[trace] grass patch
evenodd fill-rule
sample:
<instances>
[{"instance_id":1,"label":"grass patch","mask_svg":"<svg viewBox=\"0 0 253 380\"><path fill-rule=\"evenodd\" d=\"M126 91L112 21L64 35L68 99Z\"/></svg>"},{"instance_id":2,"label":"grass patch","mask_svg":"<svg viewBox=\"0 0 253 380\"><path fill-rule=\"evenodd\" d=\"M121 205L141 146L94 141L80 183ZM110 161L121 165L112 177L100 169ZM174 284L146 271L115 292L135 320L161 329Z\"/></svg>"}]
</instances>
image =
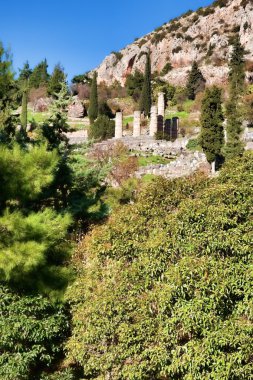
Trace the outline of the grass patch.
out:
<instances>
[{"instance_id":1,"label":"grass patch","mask_svg":"<svg viewBox=\"0 0 253 380\"><path fill-rule=\"evenodd\" d=\"M123 121L123 125L126 126L128 124L132 124L134 119L133 116L127 116L125 117L124 117Z\"/></svg>"},{"instance_id":2,"label":"grass patch","mask_svg":"<svg viewBox=\"0 0 253 380\"><path fill-rule=\"evenodd\" d=\"M36 121L34 122L38 123L41 123L45 121L47 119L49 114L46 112L38 112L28 111L28 122Z\"/></svg>"},{"instance_id":3,"label":"grass patch","mask_svg":"<svg viewBox=\"0 0 253 380\"><path fill-rule=\"evenodd\" d=\"M152 155L153 156L143 157L144 156L138 157L138 160L139 166L143 166L142 167L154 164L159 164L163 165L169 163L171 160L168 159L160 156Z\"/></svg>"},{"instance_id":4,"label":"grass patch","mask_svg":"<svg viewBox=\"0 0 253 380\"><path fill-rule=\"evenodd\" d=\"M142 182L144 183L148 183L153 181L153 180L157 179L157 176L153 174L145 174L142 178Z\"/></svg>"},{"instance_id":5,"label":"grass patch","mask_svg":"<svg viewBox=\"0 0 253 380\"><path fill-rule=\"evenodd\" d=\"M197 139L190 139L188 143L187 144L186 148L191 151L202 151L202 149L199 143L199 140Z\"/></svg>"},{"instance_id":6,"label":"grass patch","mask_svg":"<svg viewBox=\"0 0 253 380\"><path fill-rule=\"evenodd\" d=\"M186 111L173 111L175 112L170 112L166 113L166 117L164 118L169 119L170 119L174 117L178 117L180 119L187 119L189 117L189 113Z\"/></svg>"}]
</instances>

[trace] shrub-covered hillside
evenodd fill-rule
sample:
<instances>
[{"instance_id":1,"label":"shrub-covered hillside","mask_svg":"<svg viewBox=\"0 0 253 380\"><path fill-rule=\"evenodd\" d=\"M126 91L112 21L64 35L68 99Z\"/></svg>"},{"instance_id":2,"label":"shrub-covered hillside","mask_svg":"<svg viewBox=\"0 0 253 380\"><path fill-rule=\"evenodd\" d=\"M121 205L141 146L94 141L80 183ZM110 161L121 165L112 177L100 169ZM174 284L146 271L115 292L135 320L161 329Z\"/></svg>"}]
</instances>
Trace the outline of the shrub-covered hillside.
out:
<instances>
[{"instance_id":1,"label":"shrub-covered hillside","mask_svg":"<svg viewBox=\"0 0 253 380\"><path fill-rule=\"evenodd\" d=\"M72 304L73 322L72 335L67 345L70 362L79 364L83 367L85 379L139 380L152 379L175 380L196 380L211 379L248 380L253 378L253 302L252 297L253 275L253 261L252 257L253 239L252 203L253 195L253 153L246 153L243 157L227 164L216 179L210 180L200 175L187 179L168 181L158 178L141 192L135 204L126 206L110 217L105 225L96 227L85 240L75 257L81 268L77 281L70 287L68 296Z\"/></svg>"}]
</instances>

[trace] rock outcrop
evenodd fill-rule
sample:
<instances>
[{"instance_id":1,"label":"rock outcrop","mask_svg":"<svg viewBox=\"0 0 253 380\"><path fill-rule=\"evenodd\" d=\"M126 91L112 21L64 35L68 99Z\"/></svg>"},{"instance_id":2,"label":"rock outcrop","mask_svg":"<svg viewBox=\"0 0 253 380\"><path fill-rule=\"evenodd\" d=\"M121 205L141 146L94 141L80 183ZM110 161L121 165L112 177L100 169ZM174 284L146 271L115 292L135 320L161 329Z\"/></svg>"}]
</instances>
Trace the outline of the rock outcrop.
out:
<instances>
[{"instance_id":1,"label":"rock outcrop","mask_svg":"<svg viewBox=\"0 0 253 380\"><path fill-rule=\"evenodd\" d=\"M250 80L253 75L253 0L217 0L214 4L206 8L202 8L195 12L188 12L182 16L165 24L151 33L137 40L117 53L112 53L106 57L97 70L99 82L105 82L110 85L116 80L124 84L128 74L133 73L136 69L144 71L146 57L145 52L151 51L152 72L157 71L162 78L175 85L185 85L187 74L193 61L197 60L208 84L221 84L226 83L228 74L228 62L231 51L231 41L235 33L239 33L241 42L247 51L247 75ZM171 70L168 63L173 66Z\"/></svg>"}]
</instances>

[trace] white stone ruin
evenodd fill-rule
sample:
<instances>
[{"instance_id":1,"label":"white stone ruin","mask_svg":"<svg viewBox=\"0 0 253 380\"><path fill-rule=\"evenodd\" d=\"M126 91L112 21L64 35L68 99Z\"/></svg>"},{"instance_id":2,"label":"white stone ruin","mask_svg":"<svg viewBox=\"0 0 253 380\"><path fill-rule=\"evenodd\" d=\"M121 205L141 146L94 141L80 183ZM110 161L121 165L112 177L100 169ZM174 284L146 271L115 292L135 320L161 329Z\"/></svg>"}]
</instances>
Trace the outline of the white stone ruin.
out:
<instances>
[{"instance_id":1,"label":"white stone ruin","mask_svg":"<svg viewBox=\"0 0 253 380\"><path fill-rule=\"evenodd\" d=\"M134 114L133 132L133 137L140 137L141 135L141 111L135 111Z\"/></svg>"},{"instance_id":2,"label":"white stone ruin","mask_svg":"<svg viewBox=\"0 0 253 380\"><path fill-rule=\"evenodd\" d=\"M122 112L118 112L116 113L115 124L115 139L121 139L123 136L123 116Z\"/></svg>"},{"instance_id":3,"label":"white stone ruin","mask_svg":"<svg viewBox=\"0 0 253 380\"><path fill-rule=\"evenodd\" d=\"M157 132L158 124L158 110L156 105L153 105L151 108L150 124L149 129L149 133L151 137L154 137Z\"/></svg>"},{"instance_id":4,"label":"white stone ruin","mask_svg":"<svg viewBox=\"0 0 253 380\"><path fill-rule=\"evenodd\" d=\"M158 95L158 116L162 116L164 119L165 115L165 102L164 93L162 92L161 91Z\"/></svg>"}]
</instances>

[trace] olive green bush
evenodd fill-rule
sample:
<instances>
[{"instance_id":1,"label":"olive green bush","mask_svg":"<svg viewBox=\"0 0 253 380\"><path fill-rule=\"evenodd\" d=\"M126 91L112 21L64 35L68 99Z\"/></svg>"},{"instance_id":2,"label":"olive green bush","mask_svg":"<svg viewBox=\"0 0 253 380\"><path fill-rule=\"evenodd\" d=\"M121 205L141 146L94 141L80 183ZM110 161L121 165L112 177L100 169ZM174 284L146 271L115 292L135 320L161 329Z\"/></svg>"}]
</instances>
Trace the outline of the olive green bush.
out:
<instances>
[{"instance_id":1,"label":"olive green bush","mask_svg":"<svg viewBox=\"0 0 253 380\"><path fill-rule=\"evenodd\" d=\"M253 343L252 257L253 233L252 213L253 181L253 153L247 153L244 157L228 163L216 179L210 180L199 174L188 179L169 181L159 178L141 192L135 204L124 206L109 218L107 224L95 228L87 237L76 254L82 269L76 282L69 288L68 297L72 307L73 321L73 331L67 345L69 360L82 366L85 379L134 379L193 380L212 379L247 380L253 377L252 355Z\"/></svg>"}]
</instances>

